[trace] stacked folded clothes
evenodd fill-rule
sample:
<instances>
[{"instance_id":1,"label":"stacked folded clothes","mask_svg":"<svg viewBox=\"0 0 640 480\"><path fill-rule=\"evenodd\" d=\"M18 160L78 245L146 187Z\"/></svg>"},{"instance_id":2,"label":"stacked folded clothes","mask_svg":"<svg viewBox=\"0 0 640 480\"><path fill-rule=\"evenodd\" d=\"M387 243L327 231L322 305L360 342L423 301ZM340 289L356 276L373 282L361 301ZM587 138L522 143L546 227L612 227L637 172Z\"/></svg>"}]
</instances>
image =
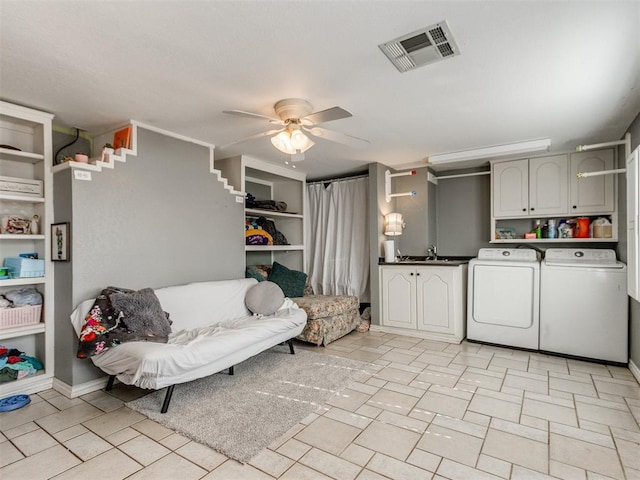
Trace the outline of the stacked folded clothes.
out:
<instances>
[{"instance_id":1,"label":"stacked folded clothes","mask_svg":"<svg viewBox=\"0 0 640 480\"><path fill-rule=\"evenodd\" d=\"M37 371L44 369L44 366L37 358L29 356L15 348L11 348L0 345L0 382L5 382L12 381L36 374Z\"/></svg>"}]
</instances>

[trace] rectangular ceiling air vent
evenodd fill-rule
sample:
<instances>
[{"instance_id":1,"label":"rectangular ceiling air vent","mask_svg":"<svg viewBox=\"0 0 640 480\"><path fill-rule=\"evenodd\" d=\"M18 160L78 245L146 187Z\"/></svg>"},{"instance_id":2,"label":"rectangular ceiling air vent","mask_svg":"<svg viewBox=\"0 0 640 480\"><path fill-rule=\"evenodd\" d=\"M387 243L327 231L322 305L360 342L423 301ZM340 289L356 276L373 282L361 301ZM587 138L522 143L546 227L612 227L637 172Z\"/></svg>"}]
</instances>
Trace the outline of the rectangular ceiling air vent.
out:
<instances>
[{"instance_id":1,"label":"rectangular ceiling air vent","mask_svg":"<svg viewBox=\"0 0 640 480\"><path fill-rule=\"evenodd\" d=\"M400 72L405 72L429 64L459 55L460 52L446 21L438 23L395 39L378 46Z\"/></svg>"}]
</instances>

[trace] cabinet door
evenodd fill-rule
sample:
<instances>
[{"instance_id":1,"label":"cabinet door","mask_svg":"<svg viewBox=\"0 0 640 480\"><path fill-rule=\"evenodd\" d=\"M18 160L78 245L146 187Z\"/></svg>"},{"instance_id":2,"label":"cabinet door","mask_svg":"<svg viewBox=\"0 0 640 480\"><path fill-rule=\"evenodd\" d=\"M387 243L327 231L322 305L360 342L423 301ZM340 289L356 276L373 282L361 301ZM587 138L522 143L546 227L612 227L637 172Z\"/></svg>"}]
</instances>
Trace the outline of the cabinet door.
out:
<instances>
[{"instance_id":1,"label":"cabinet door","mask_svg":"<svg viewBox=\"0 0 640 480\"><path fill-rule=\"evenodd\" d=\"M381 318L381 322L383 326L387 326L416 329L416 297L415 293L416 283L415 268L411 267L381 267L381 283L382 287L381 306L382 313Z\"/></svg>"},{"instance_id":2,"label":"cabinet door","mask_svg":"<svg viewBox=\"0 0 640 480\"><path fill-rule=\"evenodd\" d=\"M425 331L450 334L455 334L455 316L454 307L455 296L454 275L456 268L446 267L417 268L416 284L417 300L417 329Z\"/></svg>"},{"instance_id":3,"label":"cabinet door","mask_svg":"<svg viewBox=\"0 0 640 480\"><path fill-rule=\"evenodd\" d=\"M556 155L556 156L533 158L529 160L529 213L532 215L563 215L568 213L568 160L566 155Z\"/></svg>"},{"instance_id":4,"label":"cabinet door","mask_svg":"<svg viewBox=\"0 0 640 480\"><path fill-rule=\"evenodd\" d=\"M496 163L492 164L493 214L495 218L515 217L528 215L528 191L529 187L528 172L528 159Z\"/></svg>"},{"instance_id":5,"label":"cabinet door","mask_svg":"<svg viewBox=\"0 0 640 480\"><path fill-rule=\"evenodd\" d=\"M614 174L602 175L584 178L577 178L577 173L610 170L614 168L614 153L612 149L597 151L575 153L571 154L570 169L570 176L571 214L602 213L614 211Z\"/></svg>"}]
</instances>

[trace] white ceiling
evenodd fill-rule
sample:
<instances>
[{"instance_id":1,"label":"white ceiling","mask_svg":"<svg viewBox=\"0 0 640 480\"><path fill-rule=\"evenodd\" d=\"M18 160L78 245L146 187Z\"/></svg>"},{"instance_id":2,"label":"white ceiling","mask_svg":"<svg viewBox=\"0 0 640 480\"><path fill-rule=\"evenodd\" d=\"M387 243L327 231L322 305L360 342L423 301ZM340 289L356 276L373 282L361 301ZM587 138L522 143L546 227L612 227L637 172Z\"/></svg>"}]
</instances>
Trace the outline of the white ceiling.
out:
<instances>
[{"instance_id":1,"label":"white ceiling","mask_svg":"<svg viewBox=\"0 0 640 480\"><path fill-rule=\"evenodd\" d=\"M338 105L352 112L354 117L323 124L327 128L370 140L370 148L357 150L320 139L297 166L312 178L336 177L363 169L371 161L394 167L423 164L429 155L549 137L552 151L571 150L578 144L618 140L640 110L640 1L515 1L156 1L34 1L0 0L0 98L55 113L55 124L80 127L94 134L133 119L219 145L272 128L267 121L224 115L221 110L236 109L274 116L273 104L280 99L294 97L308 99L318 111ZM446 19L461 51L459 56L406 73L398 73L377 45ZM282 164L287 159L265 137L216 151L216 158L242 153Z\"/></svg>"}]
</instances>

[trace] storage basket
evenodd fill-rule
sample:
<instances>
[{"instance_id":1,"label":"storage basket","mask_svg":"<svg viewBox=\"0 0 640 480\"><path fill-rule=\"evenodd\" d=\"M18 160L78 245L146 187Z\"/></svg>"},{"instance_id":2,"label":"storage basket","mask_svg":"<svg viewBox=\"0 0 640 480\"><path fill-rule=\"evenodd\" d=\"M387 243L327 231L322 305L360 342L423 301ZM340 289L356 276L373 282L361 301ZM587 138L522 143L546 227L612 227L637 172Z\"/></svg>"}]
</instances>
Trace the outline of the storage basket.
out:
<instances>
[{"instance_id":1,"label":"storage basket","mask_svg":"<svg viewBox=\"0 0 640 480\"><path fill-rule=\"evenodd\" d=\"M4 259L4 266L10 268L10 276L14 278L24 278L43 277L45 273L44 260L19 257L8 257Z\"/></svg>"},{"instance_id":2,"label":"storage basket","mask_svg":"<svg viewBox=\"0 0 640 480\"><path fill-rule=\"evenodd\" d=\"M612 225L594 225L593 228L593 237L596 238L612 238Z\"/></svg>"},{"instance_id":3,"label":"storage basket","mask_svg":"<svg viewBox=\"0 0 640 480\"><path fill-rule=\"evenodd\" d=\"M5 328L10 328L36 324L40 322L42 305L36 305L34 306L24 306L12 308L6 308L0 309L0 329Z\"/></svg>"}]
</instances>

